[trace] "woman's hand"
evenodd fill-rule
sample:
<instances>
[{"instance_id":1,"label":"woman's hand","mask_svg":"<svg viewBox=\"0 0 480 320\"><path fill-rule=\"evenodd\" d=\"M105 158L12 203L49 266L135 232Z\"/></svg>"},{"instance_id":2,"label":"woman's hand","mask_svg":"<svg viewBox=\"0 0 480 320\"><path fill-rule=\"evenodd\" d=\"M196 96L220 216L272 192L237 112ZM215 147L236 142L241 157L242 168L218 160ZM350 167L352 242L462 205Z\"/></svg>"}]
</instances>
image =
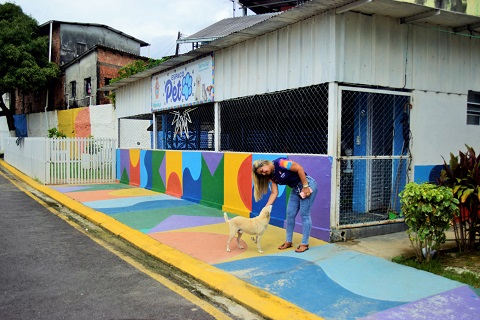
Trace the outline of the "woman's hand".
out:
<instances>
[{"instance_id":1,"label":"woman's hand","mask_svg":"<svg viewBox=\"0 0 480 320\"><path fill-rule=\"evenodd\" d=\"M305 187L304 186L302 190L307 198L308 197L311 195L311 194L309 186Z\"/></svg>"},{"instance_id":2,"label":"woman's hand","mask_svg":"<svg viewBox=\"0 0 480 320\"><path fill-rule=\"evenodd\" d=\"M265 206L272 205L274 205L273 204L277 198L278 194L278 187L276 183L272 181L271 182L271 186L270 184L271 189L271 193L267 202Z\"/></svg>"}]
</instances>

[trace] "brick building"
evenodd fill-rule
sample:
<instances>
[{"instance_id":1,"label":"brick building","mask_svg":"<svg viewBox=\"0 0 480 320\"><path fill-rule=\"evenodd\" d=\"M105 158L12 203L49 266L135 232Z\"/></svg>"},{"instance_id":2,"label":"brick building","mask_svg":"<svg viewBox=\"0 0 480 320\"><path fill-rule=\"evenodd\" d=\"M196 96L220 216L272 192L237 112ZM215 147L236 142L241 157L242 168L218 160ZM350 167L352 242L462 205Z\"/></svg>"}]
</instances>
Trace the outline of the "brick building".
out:
<instances>
[{"instance_id":1,"label":"brick building","mask_svg":"<svg viewBox=\"0 0 480 320\"><path fill-rule=\"evenodd\" d=\"M136 60L148 60L148 58L140 56L140 49L150 44L105 25L90 23L69 22L53 20L40 25L41 33L49 37L50 43L49 59L60 66L61 72L59 79L49 85L48 91L25 94L17 91L12 98L12 104L15 108L15 114L23 114L66 109L72 107L87 106L91 104L99 104L110 103L105 97L109 93L97 92L98 88L108 84L109 80L116 77L120 68Z\"/></svg>"},{"instance_id":2,"label":"brick building","mask_svg":"<svg viewBox=\"0 0 480 320\"><path fill-rule=\"evenodd\" d=\"M123 66L137 60L148 60L148 58L142 57L131 53L100 45L96 45L73 60L67 63L62 66L64 91L64 100L66 104L66 108L79 107L94 105L107 104L111 102L108 97L108 92L97 91L97 89L109 84L111 79L118 77L118 70Z\"/></svg>"}]
</instances>

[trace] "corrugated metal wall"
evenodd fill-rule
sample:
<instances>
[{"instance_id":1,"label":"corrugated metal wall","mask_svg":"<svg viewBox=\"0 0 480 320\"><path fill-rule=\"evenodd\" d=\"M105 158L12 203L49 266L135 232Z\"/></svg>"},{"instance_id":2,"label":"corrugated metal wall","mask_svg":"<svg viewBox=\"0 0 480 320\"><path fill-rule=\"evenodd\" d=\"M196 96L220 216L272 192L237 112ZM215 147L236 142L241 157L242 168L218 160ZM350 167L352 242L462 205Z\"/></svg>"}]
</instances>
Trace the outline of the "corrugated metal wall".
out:
<instances>
[{"instance_id":1,"label":"corrugated metal wall","mask_svg":"<svg viewBox=\"0 0 480 320\"><path fill-rule=\"evenodd\" d=\"M231 47L215 53L215 97L217 101L239 97L306 86L333 81L347 83L395 88L402 88L465 94L469 89L480 88L480 56L470 54L480 51L480 38L462 36L431 27L425 27L403 24L396 19L378 16L371 16L350 12L343 15L326 14L317 16L263 36Z\"/></svg>"},{"instance_id":2,"label":"corrugated metal wall","mask_svg":"<svg viewBox=\"0 0 480 320\"><path fill-rule=\"evenodd\" d=\"M480 37L472 38L439 31L432 28L415 27L413 46L413 85L415 89L437 91L447 93L459 93L466 94L468 90L480 90L480 54Z\"/></svg>"},{"instance_id":3,"label":"corrugated metal wall","mask_svg":"<svg viewBox=\"0 0 480 320\"><path fill-rule=\"evenodd\" d=\"M335 50L334 27L334 16L325 14L309 19L249 41L244 42L226 49L215 52L215 100L219 101L238 97L278 91L333 81L334 77Z\"/></svg>"},{"instance_id":4,"label":"corrugated metal wall","mask_svg":"<svg viewBox=\"0 0 480 320\"><path fill-rule=\"evenodd\" d=\"M127 86L122 87L116 90L116 108L117 118L122 118L137 115L147 114L151 114L151 78L150 77L143 79L139 80Z\"/></svg>"},{"instance_id":5,"label":"corrugated metal wall","mask_svg":"<svg viewBox=\"0 0 480 320\"><path fill-rule=\"evenodd\" d=\"M338 71L336 80L340 82L367 85L375 85L384 87L401 88L405 86L405 65L407 49L408 26L400 25L397 20L385 17L371 16L353 13L337 16L337 49L336 62Z\"/></svg>"}]
</instances>

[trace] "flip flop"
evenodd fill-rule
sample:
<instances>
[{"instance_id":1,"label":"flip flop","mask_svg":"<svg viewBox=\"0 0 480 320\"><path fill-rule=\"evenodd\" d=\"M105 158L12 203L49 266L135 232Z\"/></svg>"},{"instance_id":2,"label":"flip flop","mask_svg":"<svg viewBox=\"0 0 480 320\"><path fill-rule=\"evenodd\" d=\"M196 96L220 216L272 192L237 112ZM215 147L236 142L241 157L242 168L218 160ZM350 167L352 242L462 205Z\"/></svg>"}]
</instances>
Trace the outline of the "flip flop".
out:
<instances>
[{"instance_id":1,"label":"flip flop","mask_svg":"<svg viewBox=\"0 0 480 320\"><path fill-rule=\"evenodd\" d=\"M284 250L288 248L292 247L292 242L286 242L284 243L277 248L280 250Z\"/></svg>"},{"instance_id":2,"label":"flip flop","mask_svg":"<svg viewBox=\"0 0 480 320\"><path fill-rule=\"evenodd\" d=\"M300 244L297 248L296 250L295 248L295 252L300 253L307 251L309 249L309 245L308 244L304 245L306 244Z\"/></svg>"}]
</instances>

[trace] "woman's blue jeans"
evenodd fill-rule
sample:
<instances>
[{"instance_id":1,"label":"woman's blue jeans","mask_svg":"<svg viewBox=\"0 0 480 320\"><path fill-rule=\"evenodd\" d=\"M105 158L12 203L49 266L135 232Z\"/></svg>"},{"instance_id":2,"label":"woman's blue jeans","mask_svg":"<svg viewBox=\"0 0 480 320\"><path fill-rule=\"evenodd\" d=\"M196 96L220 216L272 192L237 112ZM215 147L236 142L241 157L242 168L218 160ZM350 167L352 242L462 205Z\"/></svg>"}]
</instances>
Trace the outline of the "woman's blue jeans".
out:
<instances>
[{"instance_id":1,"label":"woman's blue jeans","mask_svg":"<svg viewBox=\"0 0 480 320\"><path fill-rule=\"evenodd\" d=\"M294 228L295 226L295 219L298 213L300 213L302 220L302 226L303 228L302 233L303 235L302 240L302 244L308 244L308 239L309 239L312 226L311 212L310 211L318 191L318 187L316 181L308 175L307 177L308 183L312 190L312 194L304 199L300 198L300 196L293 189L290 195L286 211L286 242L292 242Z\"/></svg>"}]
</instances>

